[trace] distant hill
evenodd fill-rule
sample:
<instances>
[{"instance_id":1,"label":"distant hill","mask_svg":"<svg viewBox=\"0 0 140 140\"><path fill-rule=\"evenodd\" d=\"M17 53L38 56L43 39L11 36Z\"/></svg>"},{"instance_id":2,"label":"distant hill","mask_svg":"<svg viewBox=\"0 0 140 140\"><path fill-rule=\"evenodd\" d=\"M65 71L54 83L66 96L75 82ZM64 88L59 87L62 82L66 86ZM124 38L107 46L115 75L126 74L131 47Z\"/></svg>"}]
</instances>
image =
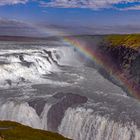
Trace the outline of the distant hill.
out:
<instances>
[{"instance_id":1,"label":"distant hill","mask_svg":"<svg viewBox=\"0 0 140 140\"><path fill-rule=\"evenodd\" d=\"M91 41L91 40L95 42L96 41L97 43L97 40L99 44L101 43L106 44L112 47L116 47L120 46L125 47L136 49L139 49L140 47L140 34L131 34L123 35L114 34L110 35L83 35L69 36L65 36L68 37L72 37L78 39L83 39L85 41ZM66 37L64 36L59 36L61 37L57 36L43 37L34 37L18 36L0 36L0 41L21 41L25 42L36 41L45 41L49 40L50 42L51 40L54 41L58 40L57 41L62 38Z\"/></svg>"},{"instance_id":2,"label":"distant hill","mask_svg":"<svg viewBox=\"0 0 140 140\"><path fill-rule=\"evenodd\" d=\"M53 40L54 41L59 40L59 37L55 36L57 37L54 36L50 37L52 36L48 37L33 37L19 36L0 36L0 41L16 41L21 42L19 41L24 42L38 41L45 41L50 40L48 41Z\"/></svg>"},{"instance_id":3,"label":"distant hill","mask_svg":"<svg viewBox=\"0 0 140 140\"><path fill-rule=\"evenodd\" d=\"M70 140L66 138L65 138L62 136L56 133L54 133L46 131L36 129L30 128L32 127L25 126L15 122L5 121L0 121L0 140Z\"/></svg>"}]
</instances>

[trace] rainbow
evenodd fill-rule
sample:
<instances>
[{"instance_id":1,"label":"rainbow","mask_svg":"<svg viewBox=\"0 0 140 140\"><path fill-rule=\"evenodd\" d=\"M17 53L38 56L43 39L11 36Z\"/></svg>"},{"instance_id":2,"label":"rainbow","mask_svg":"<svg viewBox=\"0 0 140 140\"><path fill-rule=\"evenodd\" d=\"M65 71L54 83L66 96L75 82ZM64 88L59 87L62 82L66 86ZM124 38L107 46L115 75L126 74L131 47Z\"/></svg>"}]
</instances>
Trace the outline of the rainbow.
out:
<instances>
[{"instance_id":1,"label":"rainbow","mask_svg":"<svg viewBox=\"0 0 140 140\"><path fill-rule=\"evenodd\" d=\"M106 57L105 55L98 52L93 49L94 47L91 50L91 47L90 47L83 42L73 37L67 36L64 36L65 35L65 33L61 31L58 31L52 28L50 28L49 31L50 31L50 35L59 34L59 35L64 37L61 38L63 41L67 43L72 47L76 49L83 55L87 58L93 61L98 65L99 65L103 68L109 73L113 76L112 77L116 79L120 84L121 85L126 89L128 94L140 100L140 87L133 81L129 80L127 79L130 79L123 75L123 72L119 70L118 69L110 59L107 55ZM41 31L45 33L48 32L48 28L46 32L46 30L44 27Z\"/></svg>"},{"instance_id":2,"label":"rainbow","mask_svg":"<svg viewBox=\"0 0 140 140\"><path fill-rule=\"evenodd\" d=\"M137 85L134 81L128 80L128 78L122 74L122 71L118 70L116 66L113 63L108 56L101 54L103 53L97 52L97 51L93 49L95 48L90 49L92 48L86 45L86 44L79 40L74 38L75 37L63 37L63 40L68 43L73 47L75 48L81 53L89 59L93 61L97 64L99 65L112 75L113 77L114 78L126 89L129 95L134 97L140 100L140 93L139 95L140 88L138 86L134 88L134 85Z\"/></svg>"}]
</instances>

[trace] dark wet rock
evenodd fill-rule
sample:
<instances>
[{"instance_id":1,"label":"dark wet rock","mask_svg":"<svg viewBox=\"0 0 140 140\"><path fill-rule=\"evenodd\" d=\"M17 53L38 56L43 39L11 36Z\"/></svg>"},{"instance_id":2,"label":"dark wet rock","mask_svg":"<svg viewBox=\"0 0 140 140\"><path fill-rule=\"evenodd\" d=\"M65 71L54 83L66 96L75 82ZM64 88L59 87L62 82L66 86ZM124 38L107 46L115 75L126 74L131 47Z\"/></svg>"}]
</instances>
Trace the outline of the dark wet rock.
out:
<instances>
[{"instance_id":1,"label":"dark wet rock","mask_svg":"<svg viewBox=\"0 0 140 140\"><path fill-rule=\"evenodd\" d=\"M29 67L34 63L25 61L20 63L21 65L29 68Z\"/></svg>"},{"instance_id":2,"label":"dark wet rock","mask_svg":"<svg viewBox=\"0 0 140 140\"><path fill-rule=\"evenodd\" d=\"M52 52L50 51L48 51L44 49L43 51L47 54L48 54L49 57L57 66L58 64L56 60L55 61L52 55Z\"/></svg>"},{"instance_id":3,"label":"dark wet rock","mask_svg":"<svg viewBox=\"0 0 140 140\"><path fill-rule=\"evenodd\" d=\"M21 62L20 63L20 64L29 68L32 64L32 62L28 62L24 60L24 56L22 55L23 54L19 55L19 58Z\"/></svg>"},{"instance_id":4,"label":"dark wet rock","mask_svg":"<svg viewBox=\"0 0 140 140\"><path fill-rule=\"evenodd\" d=\"M50 57L44 56L42 57L46 58L49 63L52 64L49 58Z\"/></svg>"},{"instance_id":5,"label":"dark wet rock","mask_svg":"<svg viewBox=\"0 0 140 140\"><path fill-rule=\"evenodd\" d=\"M29 106L30 106L35 109L38 115L40 116L43 110L46 103L46 101L44 99L40 98L39 99L35 99L28 101Z\"/></svg>"},{"instance_id":6,"label":"dark wet rock","mask_svg":"<svg viewBox=\"0 0 140 140\"><path fill-rule=\"evenodd\" d=\"M12 85L12 81L9 79L6 80L6 81L10 87Z\"/></svg>"},{"instance_id":7,"label":"dark wet rock","mask_svg":"<svg viewBox=\"0 0 140 140\"><path fill-rule=\"evenodd\" d=\"M64 98L62 97L66 96L66 93L58 92L60 93L58 93L52 96L55 98L58 99Z\"/></svg>"},{"instance_id":8,"label":"dark wet rock","mask_svg":"<svg viewBox=\"0 0 140 140\"><path fill-rule=\"evenodd\" d=\"M26 81L25 78L21 77L20 80L20 81L25 82Z\"/></svg>"},{"instance_id":9,"label":"dark wet rock","mask_svg":"<svg viewBox=\"0 0 140 140\"><path fill-rule=\"evenodd\" d=\"M47 119L48 129L51 131L57 131L58 127L61 123L62 120L64 116L65 111L70 107L74 106L75 105L79 105L87 102L88 99L86 97L78 95L71 93L63 94L65 93L58 93L53 96L53 97L60 100L54 104L53 104L48 113Z\"/></svg>"},{"instance_id":10,"label":"dark wet rock","mask_svg":"<svg viewBox=\"0 0 140 140\"><path fill-rule=\"evenodd\" d=\"M19 55L19 58L23 63L24 59L23 55Z\"/></svg>"},{"instance_id":11,"label":"dark wet rock","mask_svg":"<svg viewBox=\"0 0 140 140\"><path fill-rule=\"evenodd\" d=\"M0 61L0 65L9 64L11 63L9 63L4 61Z\"/></svg>"},{"instance_id":12,"label":"dark wet rock","mask_svg":"<svg viewBox=\"0 0 140 140\"><path fill-rule=\"evenodd\" d=\"M112 61L112 63L116 66L116 70L117 69L122 72L122 74L127 78L125 79L130 80L134 82L135 84L134 83L134 88L138 86L140 83L140 53L139 51L134 49L130 47L121 46L117 46L113 47L108 45L109 46L102 46L100 47L102 52L105 55L109 56Z\"/></svg>"}]
</instances>

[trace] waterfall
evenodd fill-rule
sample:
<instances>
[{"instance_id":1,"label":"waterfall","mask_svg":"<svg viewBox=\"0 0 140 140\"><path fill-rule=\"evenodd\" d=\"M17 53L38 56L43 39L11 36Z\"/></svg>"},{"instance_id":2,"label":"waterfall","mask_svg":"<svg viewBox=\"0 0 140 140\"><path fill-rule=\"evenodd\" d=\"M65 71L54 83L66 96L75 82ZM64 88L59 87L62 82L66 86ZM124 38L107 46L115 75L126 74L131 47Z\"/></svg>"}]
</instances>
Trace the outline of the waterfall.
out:
<instances>
[{"instance_id":1,"label":"waterfall","mask_svg":"<svg viewBox=\"0 0 140 140\"><path fill-rule=\"evenodd\" d=\"M42 113L41 114L41 119L42 127L44 130L48 130L49 129L48 126L48 120L47 119L48 113L52 105L50 104L51 105L47 104L46 104Z\"/></svg>"},{"instance_id":2,"label":"waterfall","mask_svg":"<svg viewBox=\"0 0 140 140\"><path fill-rule=\"evenodd\" d=\"M78 108L70 108L67 110L59 128L59 133L75 140L139 140L140 136L140 130L135 124L130 122L130 123L121 124L120 122L116 122L110 119L106 116L101 116L95 113L95 115L91 109L87 109L80 107L76 107Z\"/></svg>"},{"instance_id":3,"label":"waterfall","mask_svg":"<svg viewBox=\"0 0 140 140\"><path fill-rule=\"evenodd\" d=\"M27 102L9 101L0 103L0 120L9 120L14 121L36 128L57 132L65 136L74 140L139 140L140 136L140 131L138 121L131 121L131 120L126 117L130 116L129 112L125 112L125 118L117 116L118 120L112 117L114 114L113 109L105 108L99 103L95 104L96 103L87 102L87 98L82 96L69 93L67 94L62 93L58 93L50 97L49 96L47 102L44 98L36 99ZM137 117L139 117L139 114L134 114L135 119L137 120ZM134 104L135 109L137 104ZM104 111L108 110L109 112ZM95 108L91 107L95 106ZM132 110L132 108L129 109ZM98 110L97 108L98 105Z\"/></svg>"},{"instance_id":4,"label":"waterfall","mask_svg":"<svg viewBox=\"0 0 140 140\"><path fill-rule=\"evenodd\" d=\"M43 83L47 82L43 75L46 75L57 72L61 72L60 67L64 65L75 66L73 65L78 66L82 63L78 60L78 56L76 52L71 48L63 47L65 48L48 48L36 49L8 50L1 50L0 53L0 86L1 88L5 87L21 85L25 84L26 82L37 83Z\"/></svg>"},{"instance_id":5,"label":"waterfall","mask_svg":"<svg viewBox=\"0 0 140 140\"><path fill-rule=\"evenodd\" d=\"M9 101L3 104L1 104L0 111L0 120L7 120L14 121L30 126L36 128L42 128L40 119L36 112L33 108L28 105L28 103L24 102L26 103L19 103L11 101Z\"/></svg>"},{"instance_id":6,"label":"waterfall","mask_svg":"<svg viewBox=\"0 0 140 140\"><path fill-rule=\"evenodd\" d=\"M94 69L80 67L81 70L75 66L81 66L82 64L78 58L78 56L72 48L60 47L56 48L48 48L21 50L0 50L0 86L3 87L7 85L11 87L25 84L23 87L33 85L34 85L36 91L31 95L25 90L23 95L19 95L19 90L23 91L22 87L17 87L17 89L7 88L6 90L2 90L0 106L0 120L9 120L14 121L36 128L57 132L74 140L140 140L140 125L139 121L140 111L140 104L132 98L126 96L124 92L118 87L109 82L108 80L103 77ZM66 67L68 66L73 66L75 67ZM43 93L39 90L43 90ZM12 92L9 91L12 89ZM25 97L26 95L30 96Z\"/></svg>"},{"instance_id":7,"label":"waterfall","mask_svg":"<svg viewBox=\"0 0 140 140\"><path fill-rule=\"evenodd\" d=\"M39 115L36 110L32 107L26 102L24 103L12 102L14 101L9 101L3 104L1 104L0 111L0 120L4 120L15 121L25 125L27 125L31 127L41 129L48 130L47 123L47 118L48 112L51 106L52 105L50 105L46 103L45 107L43 109L42 113Z\"/></svg>"},{"instance_id":8,"label":"waterfall","mask_svg":"<svg viewBox=\"0 0 140 140\"><path fill-rule=\"evenodd\" d=\"M63 118L66 110L70 107L77 104L87 103L87 98L82 96L73 94L72 93L66 94L62 93L58 93L50 97L49 98L50 101L48 103L44 98L36 99L32 99L32 100L27 102L23 101L19 102L15 100L11 101L1 102L0 105L0 120L9 120L18 122L35 128L39 128L41 129L53 131L57 132L58 130L59 125L60 125Z\"/></svg>"}]
</instances>

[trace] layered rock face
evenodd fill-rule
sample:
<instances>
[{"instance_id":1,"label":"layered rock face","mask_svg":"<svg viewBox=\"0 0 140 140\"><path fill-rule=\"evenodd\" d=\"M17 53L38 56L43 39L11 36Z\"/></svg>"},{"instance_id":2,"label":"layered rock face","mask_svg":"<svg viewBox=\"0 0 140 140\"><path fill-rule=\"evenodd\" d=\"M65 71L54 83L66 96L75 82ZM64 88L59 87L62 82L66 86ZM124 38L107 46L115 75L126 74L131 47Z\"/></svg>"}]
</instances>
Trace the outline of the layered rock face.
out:
<instances>
[{"instance_id":1,"label":"layered rock face","mask_svg":"<svg viewBox=\"0 0 140 140\"><path fill-rule=\"evenodd\" d=\"M104 42L100 45L100 48L101 52L108 56L111 60L114 65L115 65L119 72L120 70L121 72L121 74L127 79L130 84L131 82L131 87L136 91L138 91L140 87L140 44L140 36L136 36L134 39L134 35L115 35L113 36L108 36L104 38Z\"/></svg>"},{"instance_id":2,"label":"layered rock face","mask_svg":"<svg viewBox=\"0 0 140 140\"><path fill-rule=\"evenodd\" d=\"M138 50L130 49L132 48L127 48L123 46L113 47L113 48L109 46L107 48L106 46L106 51L120 70L121 70L126 74L128 74L126 75L130 77L129 78L134 80L136 83L140 84L140 54Z\"/></svg>"},{"instance_id":3,"label":"layered rock face","mask_svg":"<svg viewBox=\"0 0 140 140\"><path fill-rule=\"evenodd\" d=\"M75 44L78 42L83 52L81 56L82 56L82 61L84 61L85 66L90 67L97 69L100 74L107 79L113 83L123 88L124 91L128 93L128 94L140 99L139 93L140 89L140 34L130 34L128 35L99 35L91 36L93 35L71 37L70 39L71 41L72 39ZM77 51L81 53L81 50L80 52L78 48Z\"/></svg>"}]
</instances>

